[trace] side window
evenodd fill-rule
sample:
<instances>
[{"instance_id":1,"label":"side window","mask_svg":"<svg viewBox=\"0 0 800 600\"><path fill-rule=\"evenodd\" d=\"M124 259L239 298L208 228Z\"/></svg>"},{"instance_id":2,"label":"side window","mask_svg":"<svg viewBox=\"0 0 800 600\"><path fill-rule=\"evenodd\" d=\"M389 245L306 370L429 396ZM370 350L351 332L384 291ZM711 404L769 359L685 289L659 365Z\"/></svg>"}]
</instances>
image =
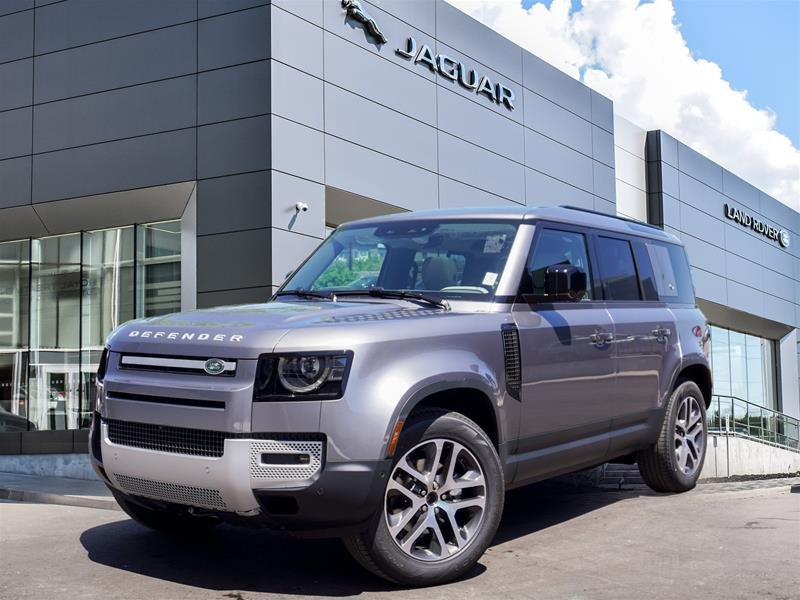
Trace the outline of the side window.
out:
<instances>
[{"instance_id":1,"label":"side window","mask_svg":"<svg viewBox=\"0 0 800 600\"><path fill-rule=\"evenodd\" d=\"M592 300L592 287L591 276L586 239L584 235L580 233L549 229L545 229L539 238L529 265L528 270L531 275L533 293L540 294L545 293L545 274L548 267L554 265L571 265L580 268L586 272L588 280L587 293L583 300Z\"/></svg>"},{"instance_id":2,"label":"side window","mask_svg":"<svg viewBox=\"0 0 800 600\"><path fill-rule=\"evenodd\" d=\"M599 236L597 246L599 267L606 291L606 300L640 300L640 288L630 242L628 240Z\"/></svg>"},{"instance_id":3,"label":"side window","mask_svg":"<svg viewBox=\"0 0 800 600\"><path fill-rule=\"evenodd\" d=\"M651 262L657 291L660 301L685 304L695 304L694 293L690 270L684 249L680 246L673 244L665 244L654 242L647 242L645 246Z\"/></svg>"},{"instance_id":4,"label":"side window","mask_svg":"<svg viewBox=\"0 0 800 600\"><path fill-rule=\"evenodd\" d=\"M636 241L634 244L636 259L636 264L641 282L644 300L659 301L659 296L657 289L656 278L647 245L644 241Z\"/></svg>"}]
</instances>

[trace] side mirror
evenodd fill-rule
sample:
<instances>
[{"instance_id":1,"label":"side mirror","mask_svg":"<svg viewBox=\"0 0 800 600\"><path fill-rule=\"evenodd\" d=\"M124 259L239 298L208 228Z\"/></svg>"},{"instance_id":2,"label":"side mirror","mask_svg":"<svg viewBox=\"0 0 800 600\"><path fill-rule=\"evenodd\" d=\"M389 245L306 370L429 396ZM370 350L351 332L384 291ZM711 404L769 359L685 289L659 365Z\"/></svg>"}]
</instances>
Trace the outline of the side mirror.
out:
<instances>
[{"instance_id":1,"label":"side mirror","mask_svg":"<svg viewBox=\"0 0 800 600\"><path fill-rule=\"evenodd\" d=\"M578 302L586 295L588 282L587 274L583 269L571 265L558 264L547 267L545 274L544 287L545 293L537 296L537 300L544 302L567 301Z\"/></svg>"}]
</instances>

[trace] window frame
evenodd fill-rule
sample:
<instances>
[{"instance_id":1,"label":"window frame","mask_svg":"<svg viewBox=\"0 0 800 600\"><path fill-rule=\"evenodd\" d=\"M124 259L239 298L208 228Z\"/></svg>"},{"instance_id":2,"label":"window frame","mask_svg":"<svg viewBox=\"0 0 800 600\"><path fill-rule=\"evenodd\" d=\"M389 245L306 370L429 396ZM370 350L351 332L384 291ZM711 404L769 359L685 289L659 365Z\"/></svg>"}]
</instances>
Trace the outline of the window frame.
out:
<instances>
[{"instance_id":1,"label":"window frame","mask_svg":"<svg viewBox=\"0 0 800 600\"><path fill-rule=\"evenodd\" d=\"M535 227L534 235L524 263L523 271L517 289L517 301L527 304L532 308L541 307L550 308L556 305L559 309L568 308L577 308L596 307L604 302L602 286L599 280L592 238L593 230L582 226L559 222L538 220L533 223ZM529 267L543 235L546 230L558 231L583 235L584 239L589 266L587 290L591 290L592 298L575 302L569 301L560 301L544 302L532 300L532 289L523 289L530 281Z\"/></svg>"},{"instance_id":2,"label":"window frame","mask_svg":"<svg viewBox=\"0 0 800 600\"><path fill-rule=\"evenodd\" d=\"M640 269L634 247L635 241L634 236L629 236L601 230L596 230L593 237L601 286L603 291L603 298L608 303L622 303L639 305L645 302L653 302L646 299L640 274ZM630 251L636 279L639 298L635 299L620 299L610 298L606 276L602 271L601 264L599 257L601 253L599 245L602 238L626 242Z\"/></svg>"}]
</instances>

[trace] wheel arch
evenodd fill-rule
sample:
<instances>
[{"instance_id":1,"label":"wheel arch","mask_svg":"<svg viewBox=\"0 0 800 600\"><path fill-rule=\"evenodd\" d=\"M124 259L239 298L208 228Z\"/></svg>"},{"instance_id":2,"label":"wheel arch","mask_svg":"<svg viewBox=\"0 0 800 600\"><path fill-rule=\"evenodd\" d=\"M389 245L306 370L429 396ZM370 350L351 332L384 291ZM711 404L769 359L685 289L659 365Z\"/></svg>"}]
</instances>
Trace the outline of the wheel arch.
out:
<instances>
[{"instance_id":1,"label":"wheel arch","mask_svg":"<svg viewBox=\"0 0 800 600\"><path fill-rule=\"evenodd\" d=\"M674 390L681 382L686 380L694 382L700 389L703 394L706 408L710 407L713 390L713 384L711 372L707 364L697 362L686 365L682 365L681 369L676 375L671 389Z\"/></svg>"}]
</instances>

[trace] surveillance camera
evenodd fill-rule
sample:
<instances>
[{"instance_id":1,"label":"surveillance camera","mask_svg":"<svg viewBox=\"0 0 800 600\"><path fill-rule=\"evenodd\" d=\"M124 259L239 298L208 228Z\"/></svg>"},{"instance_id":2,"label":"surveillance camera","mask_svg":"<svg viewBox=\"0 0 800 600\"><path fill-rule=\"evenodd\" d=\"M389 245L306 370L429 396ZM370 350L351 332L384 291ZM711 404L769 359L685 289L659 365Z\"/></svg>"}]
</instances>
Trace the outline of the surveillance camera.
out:
<instances>
[{"instance_id":1,"label":"surveillance camera","mask_svg":"<svg viewBox=\"0 0 800 600\"><path fill-rule=\"evenodd\" d=\"M306 212L309 210L309 206L306 203L302 202L297 202L295 206L296 211L299 212Z\"/></svg>"}]
</instances>

